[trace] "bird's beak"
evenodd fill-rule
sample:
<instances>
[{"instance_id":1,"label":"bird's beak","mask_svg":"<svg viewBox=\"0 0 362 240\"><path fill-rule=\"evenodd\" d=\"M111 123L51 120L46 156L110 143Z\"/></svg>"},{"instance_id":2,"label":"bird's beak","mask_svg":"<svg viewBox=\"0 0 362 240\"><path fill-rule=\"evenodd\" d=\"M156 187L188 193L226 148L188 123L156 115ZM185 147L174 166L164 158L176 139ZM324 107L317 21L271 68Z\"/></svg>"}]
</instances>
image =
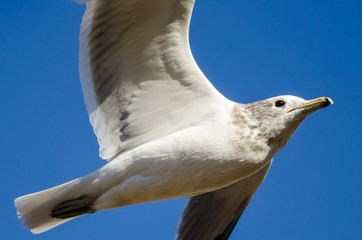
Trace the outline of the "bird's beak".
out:
<instances>
[{"instance_id":1,"label":"bird's beak","mask_svg":"<svg viewBox=\"0 0 362 240\"><path fill-rule=\"evenodd\" d=\"M328 106L333 104L333 100L327 97L321 97L319 98L313 99L308 101L303 105L299 107L293 109L287 112L291 112L298 109L304 110L306 112L313 112L322 108L324 108Z\"/></svg>"}]
</instances>

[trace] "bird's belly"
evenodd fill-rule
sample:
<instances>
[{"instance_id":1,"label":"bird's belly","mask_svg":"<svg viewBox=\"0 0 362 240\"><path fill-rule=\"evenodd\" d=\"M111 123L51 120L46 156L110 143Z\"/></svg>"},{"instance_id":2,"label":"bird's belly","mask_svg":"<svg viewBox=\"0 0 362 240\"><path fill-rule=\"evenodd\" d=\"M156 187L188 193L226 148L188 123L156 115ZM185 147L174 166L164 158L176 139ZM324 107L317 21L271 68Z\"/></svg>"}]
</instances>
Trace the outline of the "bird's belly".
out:
<instances>
[{"instance_id":1,"label":"bird's belly","mask_svg":"<svg viewBox=\"0 0 362 240\"><path fill-rule=\"evenodd\" d=\"M232 183L248 176L252 174L261 168L263 163L262 161L255 161L255 154L251 153L243 153L236 151L223 134L218 134L214 132L210 135L205 129L193 128L151 143L127 153L119 159L114 160L105 166L103 171L107 172L99 181L117 182L104 193L96 202L96 210L105 209L146 202L170 199L195 195L214 190Z\"/></svg>"}]
</instances>

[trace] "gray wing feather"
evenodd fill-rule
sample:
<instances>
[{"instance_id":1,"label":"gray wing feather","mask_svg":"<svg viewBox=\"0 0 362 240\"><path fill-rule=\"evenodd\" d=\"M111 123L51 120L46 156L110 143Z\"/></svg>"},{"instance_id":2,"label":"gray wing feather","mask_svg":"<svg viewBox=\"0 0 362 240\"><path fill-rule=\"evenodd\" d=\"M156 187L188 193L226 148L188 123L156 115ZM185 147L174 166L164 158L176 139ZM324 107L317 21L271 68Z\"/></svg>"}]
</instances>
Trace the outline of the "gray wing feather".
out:
<instances>
[{"instance_id":1,"label":"gray wing feather","mask_svg":"<svg viewBox=\"0 0 362 240\"><path fill-rule=\"evenodd\" d=\"M92 125L100 146L100 156L105 159L110 160L121 152L149 141L157 139L197 123L205 116L213 112L212 105L206 103L223 98L206 78L198 67L192 56L188 40L188 31L194 0L124 0L120 1L108 0L76 0L82 3L87 2L87 9L83 17L80 34L80 76L85 100Z\"/></svg>"},{"instance_id":2,"label":"gray wing feather","mask_svg":"<svg viewBox=\"0 0 362 240\"><path fill-rule=\"evenodd\" d=\"M211 192L195 196L190 198L181 217L177 232L176 240L191 240L195 239L200 240L225 240L229 237L239 218L247 206L264 179L270 167L271 161L268 165L253 175L247 178L221 189Z\"/></svg>"}]
</instances>

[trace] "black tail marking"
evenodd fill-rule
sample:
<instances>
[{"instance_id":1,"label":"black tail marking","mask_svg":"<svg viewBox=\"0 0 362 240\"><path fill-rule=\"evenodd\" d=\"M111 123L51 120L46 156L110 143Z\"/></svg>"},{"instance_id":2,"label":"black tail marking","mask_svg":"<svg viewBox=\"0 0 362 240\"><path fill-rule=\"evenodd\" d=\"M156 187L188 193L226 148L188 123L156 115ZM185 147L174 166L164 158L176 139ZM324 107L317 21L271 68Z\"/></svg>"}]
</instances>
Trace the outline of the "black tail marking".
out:
<instances>
[{"instance_id":1,"label":"black tail marking","mask_svg":"<svg viewBox=\"0 0 362 240\"><path fill-rule=\"evenodd\" d=\"M65 201L55 205L50 215L53 218L65 219L85 214L89 213L93 213L97 211L96 210L92 208L93 203L95 199L94 197L89 196L85 195L78 198Z\"/></svg>"}]
</instances>

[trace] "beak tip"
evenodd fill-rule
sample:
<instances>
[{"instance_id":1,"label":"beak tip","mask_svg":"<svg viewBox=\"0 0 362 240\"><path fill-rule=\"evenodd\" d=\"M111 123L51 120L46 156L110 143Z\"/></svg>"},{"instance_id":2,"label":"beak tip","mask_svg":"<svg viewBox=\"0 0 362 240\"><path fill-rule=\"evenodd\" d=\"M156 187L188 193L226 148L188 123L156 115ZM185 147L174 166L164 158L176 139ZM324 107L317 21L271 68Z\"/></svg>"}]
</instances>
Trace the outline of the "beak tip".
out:
<instances>
[{"instance_id":1,"label":"beak tip","mask_svg":"<svg viewBox=\"0 0 362 240\"><path fill-rule=\"evenodd\" d=\"M325 107L329 106L330 105L334 104L333 100L331 98L327 97L325 97Z\"/></svg>"}]
</instances>

